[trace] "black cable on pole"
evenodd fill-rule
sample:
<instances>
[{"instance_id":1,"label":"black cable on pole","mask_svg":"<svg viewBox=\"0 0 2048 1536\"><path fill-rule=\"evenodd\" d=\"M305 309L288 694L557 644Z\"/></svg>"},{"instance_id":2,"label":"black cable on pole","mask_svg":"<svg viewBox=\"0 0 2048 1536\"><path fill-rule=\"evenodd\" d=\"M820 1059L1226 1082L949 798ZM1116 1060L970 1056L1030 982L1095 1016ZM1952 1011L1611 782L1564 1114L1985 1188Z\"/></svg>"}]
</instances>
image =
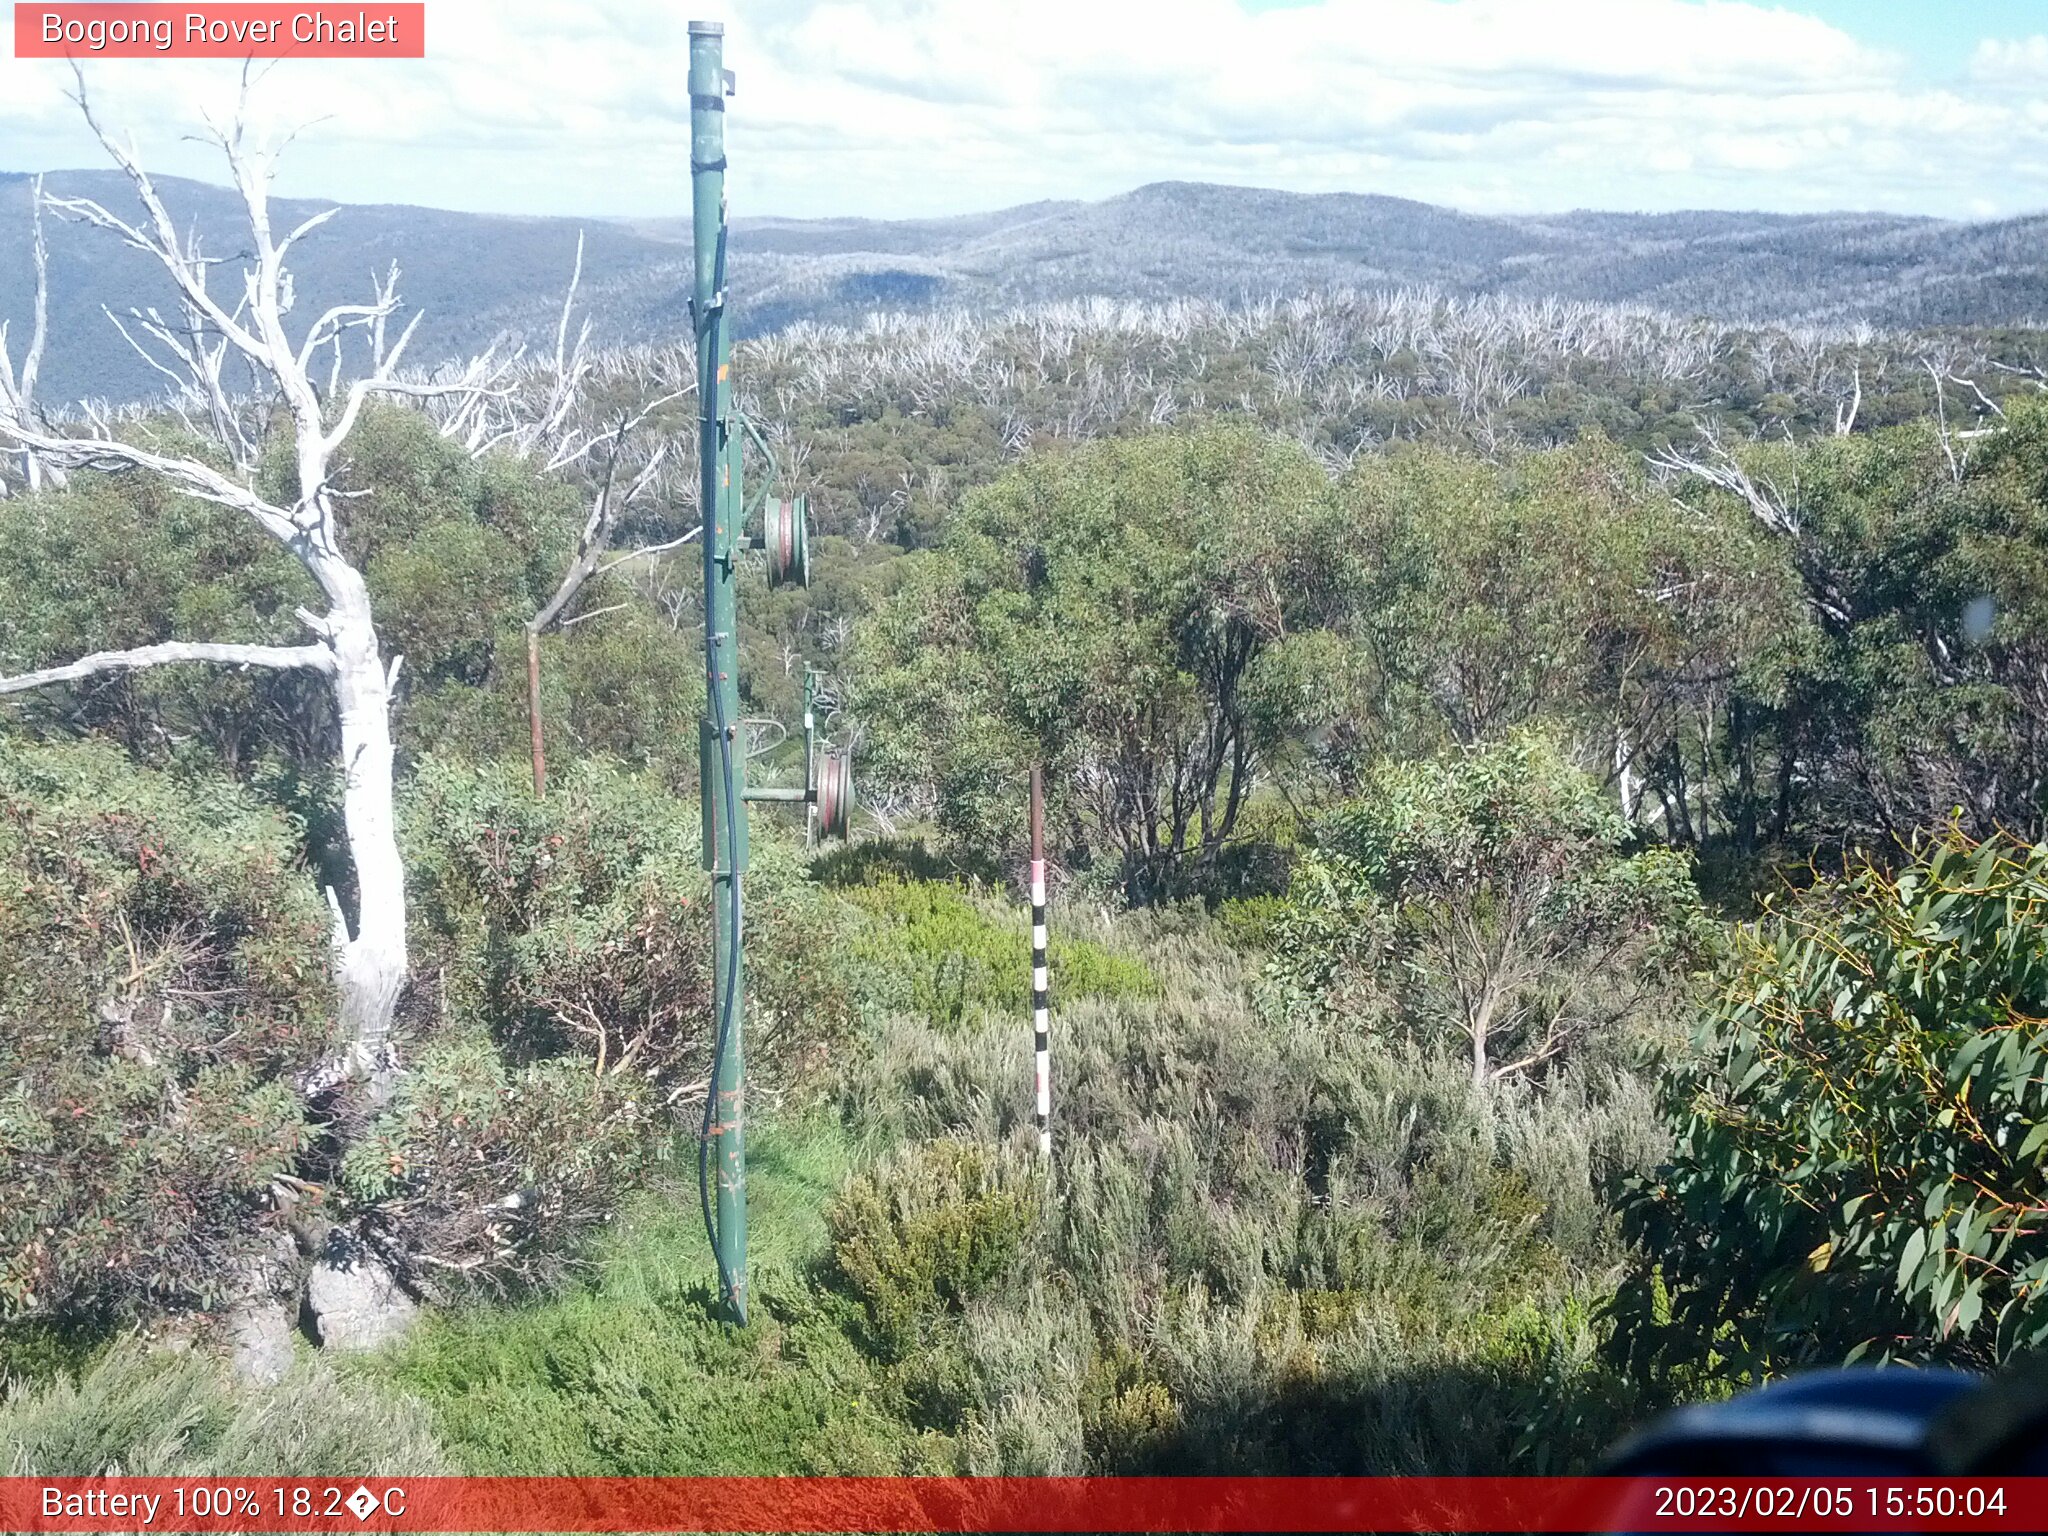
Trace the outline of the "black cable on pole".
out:
<instances>
[{"instance_id":1,"label":"black cable on pole","mask_svg":"<svg viewBox=\"0 0 2048 1536\"><path fill-rule=\"evenodd\" d=\"M737 997L742 916L741 879L737 866L737 829L732 752L723 708L715 687L711 691L715 730L718 736L725 796L726 846L734 866L729 875L729 907L731 938L727 956L726 980L714 1042L699 1148L699 1183L700 1203L719 1278L721 1298L734 1303L734 1288L718 1233L709 1172L710 1149L717 1109L717 1086L733 1023Z\"/></svg>"},{"instance_id":2,"label":"black cable on pole","mask_svg":"<svg viewBox=\"0 0 2048 1536\"><path fill-rule=\"evenodd\" d=\"M718 1084L734 1021L737 1002L743 907L738 855L737 790L730 732L713 669L707 662L707 688L719 749L725 815L730 941L726 958L726 975L716 1029L700 1137L698 1165L700 1204L718 1275L721 1298L737 1308L732 1276L727 1268L717 1226L710 1174L710 1151L717 1110ZM724 303L728 228L722 216L714 265L717 306L706 328L705 344L711 358L707 366L700 358L700 376L711 381L706 420L716 422L718 391L717 369L726 317ZM718 526L716 508L706 508L706 517L715 539ZM736 635L730 635L735 661L737 657ZM713 549L706 554L715 560L717 552Z\"/></svg>"}]
</instances>

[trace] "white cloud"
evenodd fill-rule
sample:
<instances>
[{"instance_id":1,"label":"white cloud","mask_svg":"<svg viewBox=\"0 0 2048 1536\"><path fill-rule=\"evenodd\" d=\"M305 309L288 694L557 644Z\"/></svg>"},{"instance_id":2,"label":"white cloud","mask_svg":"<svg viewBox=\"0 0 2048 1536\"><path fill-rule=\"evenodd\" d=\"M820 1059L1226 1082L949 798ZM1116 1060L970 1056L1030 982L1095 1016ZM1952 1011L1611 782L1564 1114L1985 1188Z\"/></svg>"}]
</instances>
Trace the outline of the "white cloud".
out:
<instances>
[{"instance_id":1,"label":"white cloud","mask_svg":"<svg viewBox=\"0 0 2048 1536\"><path fill-rule=\"evenodd\" d=\"M1972 54L1969 73L1972 79L1983 84L2023 84L2038 87L2048 83L2048 36L2035 35L2024 39L1982 39Z\"/></svg>"},{"instance_id":2,"label":"white cloud","mask_svg":"<svg viewBox=\"0 0 2048 1536\"><path fill-rule=\"evenodd\" d=\"M1725 0L1326 0L1248 15L1232 0L747 0L728 21L727 60L740 79L729 122L737 211L890 216L964 211L1039 197L1105 196L1151 179L1218 179L1317 190L1377 191L1498 210L1670 206L1869 207L1968 215L2048 205L2048 118L2035 103L2048 81L2048 38L1982 42L1955 90L1913 84L1903 60L1795 9ZM511 211L676 214L687 204L686 8L648 0L431 0L424 62L286 62L263 82L262 103L278 122L326 116L293 146L278 185L285 191ZM232 70L200 61L101 62L88 75L110 118L135 126L150 162L190 174L209 167L179 136L202 106L221 109ZM61 95L62 65L0 59L0 168L97 162Z\"/></svg>"}]
</instances>

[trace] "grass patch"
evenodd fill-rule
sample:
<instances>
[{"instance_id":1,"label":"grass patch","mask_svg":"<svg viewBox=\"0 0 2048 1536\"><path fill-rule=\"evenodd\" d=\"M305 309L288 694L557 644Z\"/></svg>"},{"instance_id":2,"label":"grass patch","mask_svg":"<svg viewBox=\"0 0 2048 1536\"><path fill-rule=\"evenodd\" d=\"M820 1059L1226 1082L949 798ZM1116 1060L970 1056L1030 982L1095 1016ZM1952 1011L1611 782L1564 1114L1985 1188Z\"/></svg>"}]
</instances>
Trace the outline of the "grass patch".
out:
<instances>
[{"instance_id":1,"label":"grass patch","mask_svg":"<svg viewBox=\"0 0 2048 1536\"><path fill-rule=\"evenodd\" d=\"M425 1401L450 1452L471 1473L505 1475L761 1475L793 1472L867 1474L948 1470L948 1442L910 1429L890 1407L894 1394L849 1333L850 1308L810 1278L829 1247L823 1211L851 1167L851 1144L829 1117L811 1115L787 1122L759 1121L749 1147L751 1317L745 1329L714 1321L715 1275L697 1203L692 1147L661 1184L635 1198L596 1255L589 1279L548 1300L511 1306L483 1305L431 1319L418 1335L377 1365L388 1380Z\"/></svg>"}]
</instances>

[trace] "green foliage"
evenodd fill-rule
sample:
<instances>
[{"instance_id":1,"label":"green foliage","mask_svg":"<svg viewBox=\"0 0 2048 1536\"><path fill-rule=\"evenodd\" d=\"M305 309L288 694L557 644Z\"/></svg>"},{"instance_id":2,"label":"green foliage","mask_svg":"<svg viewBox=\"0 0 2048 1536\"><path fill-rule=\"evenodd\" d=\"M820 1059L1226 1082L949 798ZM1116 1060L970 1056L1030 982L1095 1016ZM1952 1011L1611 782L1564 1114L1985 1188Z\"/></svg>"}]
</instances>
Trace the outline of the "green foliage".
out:
<instances>
[{"instance_id":1,"label":"green foliage","mask_svg":"<svg viewBox=\"0 0 2048 1536\"><path fill-rule=\"evenodd\" d=\"M543 1281L615 1207L664 1128L697 1109L708 1064L711 921L703 894L697 809L609 762L581 760L538 802L519 767L476 768L431 758L420 765L403 808L403 833L410 855L417 962L440 976L439 1016L427 1022L430 1041L391 1107L373 1123L346 1163L348 1186L406 1246L499 1280ZM851 1006L828 964L833 915L783 846L757 835L748 886L749 1070L767 1092L848 1026Z\"/></svg>"},{"instance_id":2,"label":"green foliage","mask_svg":"<svg viewBox=\"0 0 2048 1536\"><path fill-rule=\"evenodd\" d=\"M173 494L152 477L79 474L63 489L0 505L0 675L65 662L92 652L177 640L300 644L305 637L294 607L317 604L317 591L299 566L240 513ZM15 704L26 723L39 732L64 735L84 726L113 735L135 752L161 759L169 742L191 735L231 770L252 763L266 750L294 752L322 729L321 683L308 675L186 666L147 670L34 693ZM160 452L192 448L174 432Z\"/></svg>"},{"instance_id":3,"label":"green foliage","mask_svg":"<svg viewBox=\"0 0 2048 1536\"><path fill-rule=\"evenodd\" d=\"M2044 825L2037 786L2048 763L2036 724L2042 715L2041 669L2048 656L2048 605L2041 580L2048 544L2048 409L2032 397L2015 400L1999 430L1978 444L1965 444L1953 469L1933 424L1923 421L1858 438L1816 441L1788 463L1780 450L1759 451L1755 471L1791 479L1800 530L1793 547L1802 582L1824 621L1794 683L1779 726L1804 761L1829 761L1834 767L1814 786L1810 814L1821 829L1844 824L1904 837L1960 812L1965 829L1980 837L2004 827L2032 836Z\"/></svg>"},{"instance_id":4,"label":"green foliage","mask_svg":"<svg viewBox=\"0 0 2048 1536\"><path fill-rule=\"evenodd\" d=\"M404 805L404 836L412 856L413 910L423 951L452 961L445 990L453 1017L488 1027L516 1061L576 1054L592 1060L598 1072L633 1071L656 1090L696 1064L682 1060L708 1011L710 924L698 876L699 828L690 807L610 765L581 762L538 801L517 765L478 768L433 758L421 764Z\"/></svg>"},{"instance_id":5,"label":"green foliage","mask_svg":"<svg viewBox=\"0 0 2048 1536\"><path fill-rule=\"evenodd\" d=\"M1982 1364L2040 1344L2048 1332L2039 1297L2048 1273L2048 1235L2038 1194L2048 1153L2048 1105L2041 1088L2048 1016L2048 850L1999 838L1976 843L1953 831L1933 840L1896 876L1868 865L1801 897L1739 934L1725 991L1703 1021L1695 1054L1672 1074L1664 1109L1678 1140L1667 1167L1632 1189L1625 1208L1647 1263L1616 1304L1629 1357L1645 1370L1692 1367L1745 1375L1865 1353Z\"/></svg>"},{"instance_id":6,"label":"green foliage","mask_svg":"<svg viewBox=\"0 0 2048 1536\"><path fill-rule=\"evenodd\" d=\"M1661 847L1628 853L1629 829L1595 782L1565 760L1550 739L1526 732L1504 742L1437 761L1383 766L1364 795L1329 816L1321 847L1298 869L1287 907L1275 920L1276 944L1269 972L1281 1005L1380 1021L1437 1045L1459 1039L1477 1083L1547 1067L1588 1040L1631 1020L1644 1024L1668 1000L1711 935L1683 854Z\"/></svg>"},{"instance_id":7,"label":"green foliage","mask_svg":"<svg viewBox=\"0 0 2048 1536\"><path fill-rule=\"evenodd\" d=\"M1599 1276L1621 1252L1597 1191L1602 1180L1648 1164L1658 1147L1649 1097L1631 1075L1589 1060L1558 1069L1540 1086L1512 1080L1478 1094L1454 1063L1389 1045L1383 1036L1301 1009L1264 1018L1245 1005L1240 964L1200 928L1148 918L1146 955L1163 997L1085 1002L1061 1011L1054 1060L1056 1158L1045 1235L1032 1240L1033 1265L922 1344L923 1377L952 1381L951 1409L975 1471L1434 1470L1532 1465L1547 1445L1560 1465L1579 1464L1626 1423L1618 1383L1597 1356ZM1029 1145L1029 1037L994 1015L939 1035L910 1019L889 1027L846 1091L849 1124L897 1126L915 1140ZM941 1368L957 1340L965 1363Z\"/></svg>"},{"instance_id":8,"label":"green foliage","mask_svg":"<svg viewBox=\"0 0 2048 1536\"><path fill-rule=\"evenodd\" d=\"M1220 936L1237 949L1248 954L1266 954L1279 940L1284 919L1293 908L1283 895L1266 894L1228 899L1218 904L1214 916Z\"/></svg>"},{"instance_id":9,"label":"green foliage","mask_svg":"<svg viewBox=\"0 0 2048 1536\"><path fill-rule=\"evenodd\" d=\"M1172 893L1190 862L1206 867L1229 836L1250 792L1258 743L1243 686L1262 649L1323 597L1326 547L1339 536L1321 470L1300 448L1236 428L1214 428L1035 455L964 502L939 554L923 561L883 603L865 633L855 672L878 775L938 811L943 829L969 845L1010 847L1020 831L1015 787L1034 753L1049 762L1055 826L1073 828L1083 856L1113 857L1131 895L1152 901Z\"/></svg>"},{"instance_id":10,"label":"green foliage","mask_svg":"<svg viewBox=\"0 0 2048 1536\"><path fill-rule=\"evenodd\" d=\"M954 1028L965 1018L989 1009L1024 1018L1030 1005L1030 927L1025 909L976 899L958 884L884 877L844 889L844 898L871 918L853 932L851 959L860 970L864 996L873 1007L905 1009L928 1018L938 1028ZM1143 962L1090 941L1051 935L1048 944L1048 964L1059 998L1147 996L1158 992L1158 984Z\"/></svg>"},{"instance_id":11,"label":"green foliage","mask_svg":"<svg viewBox=\"0 0 2048 1536\"><path fill-rule=\"evenodd\" d=\"M151 1350L127 1341L78 1373L38 1384L12 1383L0 1403L0 1446L8 1447L9 1459L0 1466L8 1475L50 1477L237 1476L436 1475L450 1470L416 1402L350 1382L326 1366L303 1363L275 1386L256 1388L232 1383L223 1365L198 1353Z\"/></svg>"},{"instance_id":12,"label":"green foliage","mask_svg":"<svg viewBox=\"0 0 2048 1536\"><path fill-rule=\"evenodd\" d=\"M1246 420L1014 454L991 408L871 380L811 412L822 578L817 589L750 592L738 645L753 706L791 715L806 662L843 670L876 804L942 842L847 848L806 864L759 816L748 909L756 1274L751 1326L714 1324L686 1129L706 1066L709 936L691 780L702 683L684 562L628 567L542 646L553 783L544 802L527 785L523 622L559 578L579 521L575 496L504 457L473 461L408 411L367 412L343 470L352 541L402 676L403 814L416 967L398 1026L407 1073L389 1105L305 1105L295 1079L334 1045L320 883L340 884L330 705L317 678L174 668L26 698L0 748L0 1367L22 1377L0 1420L38 1469L233 1469L435 1455L416 1418L324 1375L270 1396L228 1390L199 1362L103 1350L120 1320L217 1303L276 1220L271 1189L288 1174L412 1273L522 1289L518 1306L463 1300L369 1378L424 1394L456 1463L499 1473L1561 1470L1580 1465L1650 1400L1861 1351L1983 1364L2042 1342L2042 848L1963 836L2041 828L2048 708L2048 406L2015 397L1992 435L1947 441L1929 424L1733 450L1751 495L1648 474L1588 419L1643 447L1680 426L1675 385L1559 376L1486 414L1486 460L1450 446L1475 431L1419 394L1293 410L1271 392L1281 325L1217 351L1203 389L1250 400ZM304 575L239 519L139 480L79 474L65 491L0 501L0 670L164 639L297 641ZM1031 1164L1025 915L974 884L1015 866L1026 764L1047 762L1054 852L1083 888L1157 905L1054 944L1056 1164ZM1638 1048L1662 1045L1717 937L1694 888L1694 860L1738 904L1780 863L1948 823L1903 873L1860 863L1735 937L1727 985L1654 1114ZM1738 425L1812 419L1813 404L1733 352L1713 362ZM1022 411L1136 427L1142 405L1097 408L1047 373ZM1392 435L1436 442L1357 457L1334 484L1302 442L1350 447ZM1076 378L1152 343L1079 327ZM1434 365L1401 350L1375 363L1411 384ZM1625 1233L1602 1192L1663 1161L1625 1200ZM290 494L281 442L264 483Z\"/></svg>"},{"instance_id":13,"label":"green foliage","mask_svg":"<svg viewBox=\"0 0 2048 1536\"><path fill-rule=\"evenodd\" d=\"M337 464L337 486L348 499L348 553L361 561L385 651L404 656L402 702L394 721L402 749L490 756L520 749L527 738L524 623L559 583L582 519L574 490L503 454L474 459L415 410L374 405L364 411ZM9 502L0 513L0 673L169 640L299 644L307 638L295 610L321 606L316 588L294 560L239 512L172 494L149 476L79 474L65 490ZM74 733L81 725L117 736L136 754L161 759L169 744L191 737L213 763L252 775L270 758L305 776L327 771L335 727L324 681L311 674L179 665L38 692L20 705L29 724L46 733ZM585 611L624 605L544 641L543 703L561 756L570 748L662 767L674 781L694 771L694 720L703 694L698 646L620 577L606 577L585 593ZM270 493L291 496L291 460L280 441L265 464Z\"/></svg>"},{"instance_id":14,"label":"green foliage","mask_svg":"<svg viewBox=\"0 0 2048 1536\"><path fill-rule=\"evenodd\" d=\"M826 1212L836 1271L846 1290L864 1308L867 1337L882 1359L906 1360L945 1320L1013 1274L1039 1211L1038 1177L1029 1167L959 1141L938 1141L884 1160L877 1168L850 1181Z\"/></svg>"},{"instance_id":15,"label":"green foliage","mask_svg":"<svg viewBox=\"0 0 2048 1536\"><path fill-rule=\"evenodd\" d=\"M1447 742L1472 745L1541 719L1605 750L1652 765L1771 658L1803 624L1793 572L1742 509L1724 508L1704 517L1649 487L1635 458L1596 436L1571 447L1490 464L1439 449L1415 449L1361 460L1337 491L1353 529L1347 547L1359 568L1357 604L1343 628L1352 648L1321 667L1320 710L1331 731L1325 753L1348 782L1373 751L1431 751Z\"/></svg>"},{"instance_id":16,"label":"green foliage","mask_svg":"<svg viewBox=\"0 0 2048 1536\"><path fill-rule=\"evenodd\" d=\"M702 888L700 807L617 765L597 760L578 763L539 801L515 765L476 767L428 759L417 772L402 817L416 897L413 906L421 952L447 961L447 1008L452 1021L491 1028L516 1060L575 1054L611 1073L634 1072L658 1085L674 1080L689 1050L700 1047L707 1010L710 921ZM849 1006L829 967L837 911L805 877L797 853L760 819L753 838L747 884L750 1058L772 1072L779 1051L812 1049L845 1025Z\"/></svg>"},{"instance_id":17,"label":"green foliage","mask_svg":"<svg viewBox=\"0 0 2048 1536\"><path fill-rule=\"evenodd\" d=\"M294 1080L335 1045L324 912L295 857L293 829L230 784L181 781L134 766L105 744L36 748L0 741L0 1083L0 1179L11 1192L0 1211L0 1311L73 1320L131 1315L147 1307L210 1305L263 1236L272 1179L289 1169L315 1133Z\"/></svg>"}]
</instances>

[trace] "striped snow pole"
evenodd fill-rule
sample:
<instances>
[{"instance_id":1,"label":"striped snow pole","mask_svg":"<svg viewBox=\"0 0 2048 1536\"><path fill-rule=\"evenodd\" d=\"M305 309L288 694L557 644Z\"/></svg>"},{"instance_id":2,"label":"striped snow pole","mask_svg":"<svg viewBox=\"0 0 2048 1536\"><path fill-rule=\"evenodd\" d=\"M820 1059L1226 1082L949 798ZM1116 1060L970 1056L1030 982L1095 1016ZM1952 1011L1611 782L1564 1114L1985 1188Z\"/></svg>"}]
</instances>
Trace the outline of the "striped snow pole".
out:
<instances>
[{"instance_id":1,"label":"striped snow pole","mask_svg":"<svg viewBox=\"0 0 2048 1536\"><path fill-rule=\"evenodd\" d=\"M1049 1021L1049 972L1047 954L1046 863L1044 858L1042 780L1040 766L1033 764L1030 781L1030 862L1029 873L1032 931L1032 995L1035 1067L1035 1114L1041 1156L1049 1158L1051 1146L1050 1126Z\"/></svg>"}]
</instances>

